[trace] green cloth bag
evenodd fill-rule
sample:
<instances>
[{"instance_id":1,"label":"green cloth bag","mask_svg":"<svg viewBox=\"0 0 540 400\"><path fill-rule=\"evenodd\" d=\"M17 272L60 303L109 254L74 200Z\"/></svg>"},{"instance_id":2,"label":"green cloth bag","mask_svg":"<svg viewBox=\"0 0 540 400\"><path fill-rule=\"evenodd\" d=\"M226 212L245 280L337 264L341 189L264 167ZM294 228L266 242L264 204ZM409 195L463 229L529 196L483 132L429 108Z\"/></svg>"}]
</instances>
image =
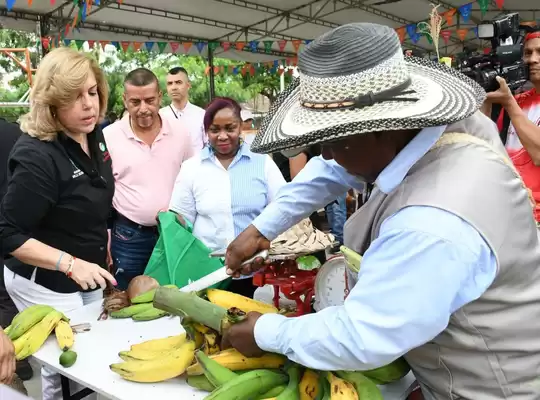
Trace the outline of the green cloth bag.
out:
<instances>
[{"instance_id":1,"label":"green cloth bag","mask_svg":"<svg viewBox=\"0 0 540 400\"><path fill-rule=\"evenodd\" d=\"M224 265L222 259L209 257L211 250L192 234L193 226L186 220L187 226L185 227L178 221L175 213L169 211L159 213L158 218L159 238L146 267L144 274L157 280L160 285L173 284L181 288L215 271ZM225 289L229 285L230 279L212 287Z\"/></svg>"}]
</instances>

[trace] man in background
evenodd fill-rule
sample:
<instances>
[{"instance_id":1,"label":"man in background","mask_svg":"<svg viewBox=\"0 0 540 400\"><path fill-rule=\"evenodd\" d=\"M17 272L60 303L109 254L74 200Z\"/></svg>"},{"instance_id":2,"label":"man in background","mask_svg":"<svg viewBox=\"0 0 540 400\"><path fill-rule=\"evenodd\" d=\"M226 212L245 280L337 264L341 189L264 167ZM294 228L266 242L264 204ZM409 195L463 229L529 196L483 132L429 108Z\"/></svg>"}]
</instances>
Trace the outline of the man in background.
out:
<instances>
[{"instance_id":1,"label":"man in background","mask_svg":"<svg viewBox=\"0 0 540 400\"><path fill-rule=\"evenodd\" d=\"M165 107L161 108L160 113L167 118L172 119L180 120L184 125L188 131L192 139L194 151L197 152L203 148L207 141L203 125L203 121L205 112L202 108L196 106L189 102L189 91L191 87L187 71L182 67L175 67L170 70L166 78L167 92L172 102L171 104Z\"/></svg>"},{"instance_id":2,"label":"man in background","mask_svg":"<svg viewBox=\"0 0 540 400\"><path fill-rule=\"evenodd\" d=\"M500 104L504 110L499 117L497 123L507 151L515 166L536 202L535 216L536 220L540 225L540 27L537 31L528 33L525 37L523 52L523 61L529 68L529 80L535 87L514 97L506 81L502 77L497 77L500 88L494 92L488 93L486 103L483 110L489 117L492 113L490 104Z\"/></svg>"},{"instance_id":3,"label":"man in background","mask_svg":"<svg viewBox=\"0 0 540 400\"><path fill-rule=\"evenodd\" d=\"M161 117L159 110L162 97L158 80L152 71L145 68L139 68L128 73L125 79L123 101L130 116L117 121L104 129L104 135L110 155L113 160L113 173L115 181L114 208L111 237L111 254L119 289L125 290L133 277L143 274L158 238L157 223L157 216L160 211L167 210L176 178L183 162L193 155L193 147L190 136L184 124L175 119Z\"/></svg>"},{"instance_id":4,"label":"man in background","mask_svg":"<svg viewBox=\"0 0 540 400\"><path fill-rule=\"evenodd\" d=\"M33 372L31 367L27 360L20 361L15 364L15 358L13 345L4 333L0 330L0 383L9 384L12 380L15 369L19 379L28 380L32 378ZM12 148L22 133L17 124L12 123L0 118L0 201L5 194L7 189L7 161ZM3 273L0 273L0 326L4 328L10 325L11 321L18 311L6 290L5 286ZM19 384L14 388L26 394L23 384ZM4 264L4 260L2 258L0 266Z\"/></svg>"}]
</instances>

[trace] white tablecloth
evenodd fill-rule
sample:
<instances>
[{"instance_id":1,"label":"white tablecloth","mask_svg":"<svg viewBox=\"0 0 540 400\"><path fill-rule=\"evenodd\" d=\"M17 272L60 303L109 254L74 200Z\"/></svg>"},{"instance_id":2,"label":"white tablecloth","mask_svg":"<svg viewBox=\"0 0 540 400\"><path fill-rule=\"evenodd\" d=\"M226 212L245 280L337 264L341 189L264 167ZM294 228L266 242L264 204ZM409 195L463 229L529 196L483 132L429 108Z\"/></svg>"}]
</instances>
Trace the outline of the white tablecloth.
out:
<instances>
[{"instance_id":1,"label":"white tablecloth","mask_svg":"<svg viewBox=\"0 0 540 400\"><path fill-rule=\"evenodd\" d=\"M109 319L102 321L96 321L101 311L101 304L97 302L86 306L74 311L68 315L71 319L71 325L86 322L90 323L92 327L91 331L76 335L73 350L77 352L78 356L77 362L72 367L65 369L58 362L61 353L53 334L44 345L34 356L39 363L46 366L110 399L121 400L144 400L153 399L166 400L191 399L196 400L204 398L207 393L192 388L186 384L185 379L181 377L164 382L152 384L145 384L126 381L110 370L109 365L123 361L117 356L120 351L129 349L132 344L139 343L148 340L180 334L184 331L178 317L171 318L167 317L152 321L140 322L135 322L131 319ZM381 387L385 400L404 400L408 394L410 387L414 381L414 375L410 374L401 381Z\"/></svg>"}]
</instances>

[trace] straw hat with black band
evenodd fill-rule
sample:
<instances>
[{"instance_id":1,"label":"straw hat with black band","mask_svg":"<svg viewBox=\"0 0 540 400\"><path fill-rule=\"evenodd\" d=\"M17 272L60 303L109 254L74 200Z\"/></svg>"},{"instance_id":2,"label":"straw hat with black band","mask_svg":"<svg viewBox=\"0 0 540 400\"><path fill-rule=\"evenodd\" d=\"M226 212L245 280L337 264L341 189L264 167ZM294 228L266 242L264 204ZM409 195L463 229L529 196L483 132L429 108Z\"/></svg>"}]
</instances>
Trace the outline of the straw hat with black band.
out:
<instances>
[{"instance_id":1,"label":"straw hat with black band","mask_svg":"<svg viewBox=\"0 0 540 400\"><path fill-rule=\"evenodd\" d=\"M444 65L432 62L426 59L411 57L404 58L400 42L395 30L386 26L368 23L354 23L339 27L317 38L300 53L298 62L299 76L276 100L264 120L252 144L252 151L262 153L281 151L289 157L314 144L342 139L350 136L384 131L407 130L446 125L465 119L478 110L485 98L485 91L476 83L459 72Z\"/></svg>"}]
</instances>

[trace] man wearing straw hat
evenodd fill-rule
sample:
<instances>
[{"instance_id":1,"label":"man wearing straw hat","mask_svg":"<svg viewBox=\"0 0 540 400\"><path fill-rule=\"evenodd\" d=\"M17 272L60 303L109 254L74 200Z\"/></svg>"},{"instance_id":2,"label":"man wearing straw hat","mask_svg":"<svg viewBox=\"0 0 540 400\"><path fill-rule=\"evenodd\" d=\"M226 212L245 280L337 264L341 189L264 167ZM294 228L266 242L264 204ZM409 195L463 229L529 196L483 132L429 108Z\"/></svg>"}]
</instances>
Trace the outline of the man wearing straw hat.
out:
<instances>
[{"instance_id":1,"label":"man wearing straw hat","mask_svg":"<svg viewBox=\"0 0 540 400\"><path fill-rule=\"evenodd\" d=\"M540 244L528 192L506 154L494 124L478 110L486 94L476 83L447 66L412 57L404 58L395 30L375 24L361 23L341 26L313 41L299 56L300 77L277 99L251 146L255 152L286 152L290 156L311 145L322 144L322 157L314 158L249 227L229 245L226 261L231 274L248 273L262 266L262 260L243 268L239 263L269 245L270 240L348 188L367 182L374 184L368 200L345 225L345 245L363 256L359 275L348 274L354 286L343 305L293 319L276 314L250 313L246 321L232 326L225 340L249 357L265 351L280 353L303 365L320 370L363 370L382 366L403 355L409 362L427 400L455 399L486 400L504 399L537 400L540 396Z\"/></svg>"}]
</instances>

